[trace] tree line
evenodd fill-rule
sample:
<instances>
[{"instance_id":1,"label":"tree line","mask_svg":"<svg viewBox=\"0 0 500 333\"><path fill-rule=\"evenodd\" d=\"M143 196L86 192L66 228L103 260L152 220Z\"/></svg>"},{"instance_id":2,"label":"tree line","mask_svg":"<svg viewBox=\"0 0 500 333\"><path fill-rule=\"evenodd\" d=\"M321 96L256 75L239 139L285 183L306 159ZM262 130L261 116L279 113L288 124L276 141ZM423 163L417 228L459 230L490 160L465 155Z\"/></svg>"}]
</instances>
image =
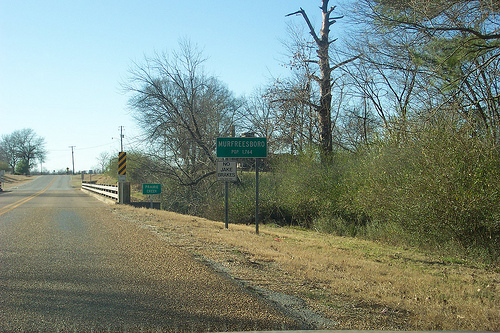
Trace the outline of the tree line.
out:
<instances>
[{"instance_id":1,"label":"tree line","mask_svg":"<svg viewBox=\"0 0 500 333\"><path fill-rule=\"evenodd\" d=\"M251 133L268 139L270 172L263 177L264 219L276 224L295 224L335 233L410 244L497 260L500 256L499 172L500 106L499 64L500 37L498 16L500 7L496 1L434 0L430 1L356 0L344 11L345 17L335 15L337 8L322 0L320 8L322 19L321 28L315 27L304 10L284 14L290 21L289 40L284 44L290 59L283 65L290 69L290 76L277 78L248 97L236 97L221 81L205 72L203 54L188 41L181 42L177 52L155 54L134 65L123 88L131 94L130 107L133 115L143 130L143 146L132 154L128 169L134 180L162 181L167 192L165 196L167 209L214 218L221 218L221 187L215 183L215 138ZM252 214L249 208L252 178L241 173L232 201L236 221L250 222ZM340 41L330 36L331 26L343 20L347 37Z\"/></svg>"},{"instance_id":2,"label":"tree line","mask_svg":"<svg viewBox=\"0 0 500 333\"><path fill-rule=\"evenodd\" d=\"M9 169L12 173L21 174L30 174L30 170L38 163L44 163L47 153L45 149L45 139L37 135L33 129L25 128L26 129L16 130L10 134L2 135L0 142L0 161L5 164L5 169Z\"/></svg>"}]
</instances>

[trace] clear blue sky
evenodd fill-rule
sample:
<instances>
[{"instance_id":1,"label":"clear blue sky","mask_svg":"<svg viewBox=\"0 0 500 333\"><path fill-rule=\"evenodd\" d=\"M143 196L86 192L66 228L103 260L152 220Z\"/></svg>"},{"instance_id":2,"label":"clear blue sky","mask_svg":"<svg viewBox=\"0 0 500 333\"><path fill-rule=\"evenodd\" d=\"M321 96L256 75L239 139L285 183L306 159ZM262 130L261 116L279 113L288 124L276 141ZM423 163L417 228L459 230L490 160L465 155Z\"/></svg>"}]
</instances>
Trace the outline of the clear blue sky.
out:
<instances>
[{"instance_id":1,"label":"clear blue sky","mask_svg":"<svg viewBox=\"0 0 500 333\"><path fill-rule=\"evenodd\" d=\"M144 55L151 55L156 51L177 50L179 39L186 38L201 48L209 59L204 66L207 72L216 76L238 96L251 94L254 89L267 83L270 77L283 75L284 71L280 65L284 51L280 40L285 39L287 22L305 23L301 17L284 17L289 13L304 8L318 29L321 21L320 0L156 0L118 1L98 0L0 0L0 135L24 128L32 128L40 136L45 137L48 156L43 168L51 171L71 168L71 146L75 146L75 170L93 169L101 152L117 153L120 149L119 126L125 127L124 151L136 142L135 138L139 133L127 107L128 95L123 94L120 83L124 81L133 61L141 62Z\"/></svg>"}]
</instances>

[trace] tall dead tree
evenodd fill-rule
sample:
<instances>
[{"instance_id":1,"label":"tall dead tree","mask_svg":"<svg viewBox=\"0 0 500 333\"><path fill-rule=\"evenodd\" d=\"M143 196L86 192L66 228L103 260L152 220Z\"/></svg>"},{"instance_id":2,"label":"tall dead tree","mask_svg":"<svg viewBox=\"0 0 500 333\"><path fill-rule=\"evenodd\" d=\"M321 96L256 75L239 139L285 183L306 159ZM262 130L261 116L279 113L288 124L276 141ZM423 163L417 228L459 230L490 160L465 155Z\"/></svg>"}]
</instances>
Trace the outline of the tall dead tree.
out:
<instances>
[{"instance_id":1,"label":"tall dead tree","mask_svg":"<svg viewBox=\"0 0 500 333\"><path fill-rule=\"evenodd\" d=\"M298 11L285 16L302 15L308 26L310 32L317 46L317 50L318 60L309 59L305 61L312 63L316 63L320 69L320 78L316 75L312 74L312 78L319 83L320 91L320 102L317 107L319 128L320 128L320 147L323 158L332 152L332 123L331 119L332 95L332 80L331 75L332 71L360 57L358 56L352 58L332 66L331 67L329 54L330 46L337 39L329 40L330 27L339 19L343 16L335 17L330 17L336 6L328 7L329 0L322 0L322 4L320 8L322 11L322 25L319 36L316 32L306 13L302 8Z\"/></svg>"}]
</instances>

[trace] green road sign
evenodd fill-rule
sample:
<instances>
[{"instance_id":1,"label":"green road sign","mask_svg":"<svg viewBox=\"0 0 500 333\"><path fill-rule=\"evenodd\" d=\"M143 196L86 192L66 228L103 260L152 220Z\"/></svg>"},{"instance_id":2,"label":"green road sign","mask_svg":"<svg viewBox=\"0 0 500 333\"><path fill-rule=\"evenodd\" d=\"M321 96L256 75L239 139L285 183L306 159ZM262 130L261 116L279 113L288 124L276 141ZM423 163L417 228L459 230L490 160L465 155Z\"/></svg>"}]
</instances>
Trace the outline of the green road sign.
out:
<instances>
[{"instance_id":1,"label":"green road sign","mask_svg":"<svg viewBox=\"0 0 500 333\"><path fill-rule=\"evenodd\" d=\"M267 158L267 138L237 138L229 137L227 138L217 138L217 158Z\"/></svg>"},{"instance_id":2,"label":"green road sign","mask_svg":"<svg viewBox=\"0 0 500 333\"><path fill-rule=\"evenodd\" d=\"M142 184L143 186L143 194L147 195L160 194L161 192L161 184Z\"/></svg>"}]
</instances>

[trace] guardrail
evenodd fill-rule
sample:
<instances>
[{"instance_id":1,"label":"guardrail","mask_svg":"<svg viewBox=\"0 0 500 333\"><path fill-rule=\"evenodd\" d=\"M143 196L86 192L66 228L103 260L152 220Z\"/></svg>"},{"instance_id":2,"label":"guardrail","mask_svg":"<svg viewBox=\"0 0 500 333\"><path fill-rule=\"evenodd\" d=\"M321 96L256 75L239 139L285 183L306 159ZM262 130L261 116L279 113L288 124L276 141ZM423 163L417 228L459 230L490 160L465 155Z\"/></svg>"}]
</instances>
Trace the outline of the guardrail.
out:
<instances>
[{"instance_id":1,"label":"guardrail","mask_svg":"<svg viewBox=\"0 0 500 333\"><path fill-rule=\"evenodd\" d=\"M88 183L82 183L82 189L85 190L95 193L100 195L117 201L118 203L119 197L119 193L118 186L114 185L100 185Z\"/></svg>"}]
</instances>

